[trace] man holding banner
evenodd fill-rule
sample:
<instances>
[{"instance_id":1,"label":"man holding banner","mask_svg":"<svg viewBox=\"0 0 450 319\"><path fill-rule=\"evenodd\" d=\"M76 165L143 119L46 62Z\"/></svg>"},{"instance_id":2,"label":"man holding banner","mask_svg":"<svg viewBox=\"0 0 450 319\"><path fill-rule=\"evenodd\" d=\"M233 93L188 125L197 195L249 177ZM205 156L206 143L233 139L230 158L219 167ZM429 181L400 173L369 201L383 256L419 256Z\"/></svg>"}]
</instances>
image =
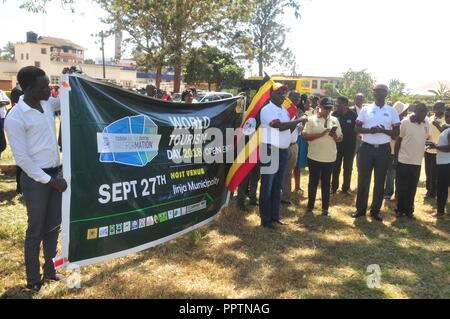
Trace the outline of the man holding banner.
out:
<instances>
[{"instance_id":1,"label":"man holding banner","mask_svg":"<svg viewBox=\"0 0 450 319\"><path fill-rule=\"evenodd\" d=\"M67 187L66 181L60 177L61 170L59 150L57 142L54 118L54 112L59 109L59 99L50 98L49 80L44 71L34 66L29 66L21 69L18 74L18 80L24 92L24 95L6 117L5 127L13 154L17 164L23 171L21 178L21 183L28 215L28 225L25 241L25 263L27 278L27 288L36 291L40 290L43 283L40 273L39 254L42 241L45 261L44 268L44 280L57 280L61 278L56 274L52 259L55 257L60 223L61 223L61 193L65 191Z\"/></svg>"},{"instance_id":2,"label":"man holding banner","mask_svg":"<svg viewBox=\"0 0 450 319\"><path fill-rule=\"evenodd\" d=\"M286 223L280 220L281 189L283 185L284 176L287 167L288 151L291 139L291 132L295 130L297 126L302 120L292 120L289 112L283 105L284 100L285 102L288 87L279 83L275 83L271 89L270 94L270 100L268 104L262 108L260 115L263 132L262 133L262 146L268 157L268 161L262 161L261 176L260 199L260 214L263 228L274 228L273 222L282 225L286 225Z\"/></svg>"}]
</instances>

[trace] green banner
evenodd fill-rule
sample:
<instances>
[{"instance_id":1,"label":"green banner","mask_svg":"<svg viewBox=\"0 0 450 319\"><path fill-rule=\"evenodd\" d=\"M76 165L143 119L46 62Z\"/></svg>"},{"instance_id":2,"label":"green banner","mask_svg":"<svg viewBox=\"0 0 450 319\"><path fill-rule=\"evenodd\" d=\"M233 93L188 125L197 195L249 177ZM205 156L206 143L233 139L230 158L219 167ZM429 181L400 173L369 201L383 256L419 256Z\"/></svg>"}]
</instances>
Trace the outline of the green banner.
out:
<instances>
[{"instance_id":1,"label":"green banner","mask_svg":"<svg viewBox=\"0 0 450 319\"><path fill-rule=\"evenodd\" d=\"M241 121L235 107L241 100L234 98L207 103L193 104L174 103L150 98L128 91L107 83L76 75L66 76L66 88L61 92L62 110L63 169L69 188L63 195L63 214L62 231L63 243L62 258L65 264L87 265L146 249L186 233L213 220L227 203L228 191L225 186L225 180L229 166L225 161L205 162L204 156L233 156L233 142L213 138L211 131L226 137L226 129L234 129Z\"/></svg>"}]
</instances>

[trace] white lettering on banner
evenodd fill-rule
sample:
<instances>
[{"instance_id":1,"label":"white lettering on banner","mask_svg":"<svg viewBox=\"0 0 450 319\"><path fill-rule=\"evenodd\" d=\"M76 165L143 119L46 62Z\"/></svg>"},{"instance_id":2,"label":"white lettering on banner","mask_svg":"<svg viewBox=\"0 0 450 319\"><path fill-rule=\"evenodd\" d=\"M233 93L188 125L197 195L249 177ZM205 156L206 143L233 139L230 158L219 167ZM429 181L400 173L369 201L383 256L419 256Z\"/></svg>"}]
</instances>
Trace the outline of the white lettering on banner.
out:
<instances>
[{"instance_id":1,"label":"white lettering on banner","mask_svg":"<svg viewBox=\"0 0 450 319\"><path fill-rule=\"evenodd\" d=\"M162 135L138 134L127 134L105 133L97 133L97 137L98 153L112 153L135 152L141 152L158 151L158 146Z\"/></svg>"},{"instance_id":2,"label":"white lettering on banner","mask_svg":"<svg viewBox=\"0 0 450 319\"><path fill-rule=\"evenodd\" d=\"M99 193L98 202L101 204L106 204L112 202L116 202L125 201L131 198L145 197L156 194L157 190L156 187L158 186L167 184L166 175L159 175L154 177L142 179L139 184L137 180L114 183L110 185L108 184L103 184L99 186ZM139 190L138 187L142 187Z\"/></svg>"},{"instance_id":3,"label":"white lettering on banner","mask_svg":"<svg viewBox=\"0 0 450 319\"><path fill-rule=\"evenodd\" d=\"M197 129L205 129L209 127L211 122L210 118L205 116L201 117L203 118L197 117L170 117L169 115L169 119L172 124L175 128Z\"/></svg>"},{"instance_id":4,"label":"white lettering on banner","mask_svg":"<svg viewBox=\"0 0 450 319\"><path fill-rule=\"evenodd\" d=\"M172 184L173 195L182 194L188 191L195 191L200 189L207 188L206 189L219 184L220 180L218 177L214 177L214 178L209 180L207 179L197 182L192 181L185 184L173 185Z\"/></svg>"}]
</instances>

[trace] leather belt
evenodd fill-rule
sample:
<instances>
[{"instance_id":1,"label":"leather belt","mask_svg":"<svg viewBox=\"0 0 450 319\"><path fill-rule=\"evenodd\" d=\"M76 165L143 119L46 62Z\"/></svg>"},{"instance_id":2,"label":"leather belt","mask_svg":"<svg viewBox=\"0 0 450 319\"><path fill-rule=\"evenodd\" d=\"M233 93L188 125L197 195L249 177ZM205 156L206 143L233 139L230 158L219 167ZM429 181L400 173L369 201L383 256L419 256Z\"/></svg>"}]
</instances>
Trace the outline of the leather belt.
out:
<instances>
[{"instance_id":1,"label":"leather belt","mask_svg":"<svg viewBox=\"0 0 450 319\"><path fill-rule=\"evenodd\" d=\"M62 165L59 165L59 166L51 168L42 168L43 171L47 174L53 174L58 172L62 169Z\"/></svg>"},{"instance_id":2,"label":"leather belt","mask_svg":"<svg viewBox=\"0 0 450 319\"><path fill-rule=\"evenodd\" d=\"M362 143L365 145L367 145L374 148L378 148L382 146L389 145L390 145L390 143L378 144L372 144L365 142Z\"/></svg>"}]
</instances>

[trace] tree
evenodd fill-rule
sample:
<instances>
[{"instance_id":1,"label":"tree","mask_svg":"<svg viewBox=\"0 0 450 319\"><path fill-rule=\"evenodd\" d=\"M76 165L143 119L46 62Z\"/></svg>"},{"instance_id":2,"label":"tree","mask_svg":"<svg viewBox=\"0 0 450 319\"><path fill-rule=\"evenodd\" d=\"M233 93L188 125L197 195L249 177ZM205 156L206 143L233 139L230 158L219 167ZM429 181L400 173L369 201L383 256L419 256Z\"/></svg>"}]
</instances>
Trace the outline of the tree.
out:
<instances>
[{"instance_id":1,"label":"tree","mask_svg":"<svg viewBox=\"0 0 450 319\"><path fill-rule=\"evenodd\" d=\"M84 64L95 64L95 61L92 59L85 59L84 62Z\"/></svg>"},{"instance_id":2,"label":"tree","mask_svg":"<svg viewBox=\"0 0 450 319\"><path fill-rule=\"evenodd\" d=\"M450 98L450 92L447 88L446 84L441 82L438 82L439 86L439 89L435 90L430 90L428 91L436 95L436 99L439 100L444 100Z\"/></svg>"},{"instance_id":3,"label":"tree","mask_svg":"<svg viewBox=\"0 0 450 319\"><path fill-rule=\"evenodd\" d=\"M405 83L401 82L397 79L393 79L389 81L389 94L387 98L391 103L391 105L397 101L401 100L403 98L407 95L408 95L404 88L406 87Z\"/></svg>"},{"instance_id":4,"label":"tree","mask_svg":"<svg viewBox=\"0 0 450 319\"><path fill-rule=\"evenodd\" d=\"M135 47L134 54L138 65L147 71L156 69L156 85L159 89L162 76L162 68L167 65L170 57L170 47L167 38L167 30L168 24L167 17L163 15L162 10L161 2L157 0L97 0L103 8L109 13L109 17L103 21L109 23L114 31L126 31L131 37L123 42L134 44Z\"/></svg>"},{"instance_id":5,"label":"tree","mask_svg":"<svg viewBox=\"0 0 450 319\"><path fill-rule=\"evenodd\" d=\"M333 83L325 83L324 85L324 89L325 95L331 97L335 97L339 95L336 89L336 85Z\"/></svg>"},{"instance_id":6,"label":"tree","mask_svg":"<svg viewBox=\"0 0 450 319\"><path fill-rule=\"evenodd\" d=\"M281 20L285 9L291 9L296 18L300 18L299 10L300 6L297 0L254 0L253 13L249 21L245 23L231 39L230 44L234 45L236 50L242 54L241 58L258 62L259 76L263 76L264 66L270 65L275 62L282 67L287 67L291 68L294 63L295 58L291 50L285 47L286 34L290 31Z\"/></svg>"},{"instance_id":7,"label":"tree","mask_svg":"<svg viewBox=\"0 0 450 319\"><path fill-rule=\"evenodd\" d=\"M247 12L249 6L245 4L253 0L218 0L214 1L204 0L168 0L163 2L156 0L97 0L110 15L106 22L113 23L115 30L125 30L130 34L131 39L141 52L148 54L146 61L149 67L157 67L157 79L163 65L173 65L175 75L174 92L179 92L182 66L186 59L187 53L194 43L218 39L224 36L224 30L233 30L233 22L242 17L242 12Z\"/></svg>"},{"instance_id":8,"label":"tree","mask_svg":"<svg viewBox=\"0 0 450 319\"><path fill-rule=\"evenodd\" d=\"M53 0L21 0L20 3L19 8L24 9L31 12L38 13L45 13L46 11L45 7L47 3L48 3ZM75 4L75 0L60 0L62 6L69 5ZM74 11L73 7L69 7L72 12ZM4 3L7 0L3 0Z\"/></svg>"},{"instance_id":9,"label":"tree","mask_svg":"<svg viewBox=\"0 0 450 319\"><path fill-rule=\"evenodd\" d=\"M354 71L350 69L345 73L343 75L343 79L339 83L337 88L337 92L341 95L349 97L351 99L358 93L363 93L369 101L373 99L373 88L375 81L370 73L367 72L367 68L360 71Z\"/></svg>"},{"instance_id":10,"label":"tree","mask_svg":"<svg viewBox=\"0 0 450 319\"><path fill-rule=\"evenodd\" d=\"M194 84L206 82L208 85L209 90L211 90L211 84L216 84L219 91L223 88L230 88L239 85L240 81L244 78L244 70L240 67L237 64L230 53L222 51L216 47L205 45L199 48L195 48L191 49L188 55L184 77L186 82Z\"/></svg>"},{"instance_id":11,"label":"tree","mask_svg":"<svg viewBox=\"0 0 450 319\"><path fill-rule=\"evenodd\" d=\"M15 56L15 51L14 44L11 42L7 42L7 44L2 48L4 49L0 49L0 58L3 60L14 60Z\"/></svg>"}]
</instances>

